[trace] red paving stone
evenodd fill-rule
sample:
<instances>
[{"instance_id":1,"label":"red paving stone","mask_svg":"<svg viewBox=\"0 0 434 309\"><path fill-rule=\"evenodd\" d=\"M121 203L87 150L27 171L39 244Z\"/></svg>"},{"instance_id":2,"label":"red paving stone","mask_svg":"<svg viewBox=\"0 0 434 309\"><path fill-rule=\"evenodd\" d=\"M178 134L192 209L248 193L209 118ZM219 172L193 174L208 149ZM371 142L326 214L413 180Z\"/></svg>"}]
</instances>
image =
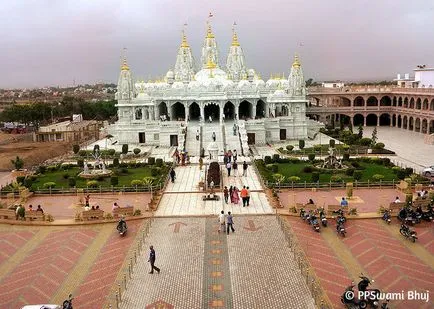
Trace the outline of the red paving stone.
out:
<instances>
[{"instance_id":1,"label":"red paving stone","mask_svg":"<svg viewBox=\"0 0 434 309\"><path fill-rule=\"evenodd\" d=\"M410 290L414 290L423 291L427 290L434 291L434 271L422 261L412 254L411 251L385 229L382 225L386 223L379 220L352 220L347 222L348 230L347 238L342 240L345 245L347 245L354 257L367 271L369 276L376 279L375 286L383 291L390 292L398 292ZM418 301L393 301L394 308L422 308L429 305ZM425 228L418 227L424 233L425 229L432 230L429 226ZM394 224L394 226L398 229L400 225ZM365 249L366 253L360 254Z\"/></svg>"},{"instance_id":2,"label":"red paving stone","mask_svg":"<svg viewBox=\"0 0 434 309\"><path fill-rule=\"evenodd\" d=\"M340 296L345 289L352 281L343 265L338 259L332 250L322 238L320 233L313 232L312 228L299 218L291 217L287 218L298 238L299 242L306 254L319 279L331 302L336 308L340 308L341 306Z\"/></svg>"},{"instance_id":3,"label":"red paving stone","mask_svg":"<svg viewBox=\"0 0 434 309\"><path fill-rule=\"evenodd\" d=\"M414 227L415 230L418 234L418 238L417 242L423 246L424 246L426 250L430 252L433 256L434 254L434 232L433 223L426 222L422 222Z\"/></svg>"},{"instance_id":4,"label":"red paving stone","mask_svg":"<svg viewBox=\"0 0 434 309\"><path fill-rule=\"evenodd\" d=\"M305 204L311 198L320 207L325 207L329 205L338 205L339 201L335 198L339 198L346 196L346 190L341 190L321 191L313 192L310 190L296 190L292 191L286 190L279 194L279 196L281 203L284 207L288 207L288 205L293 205L294 201L294 193L296 203L301 203ZM349 207L357 207L358 212L377 212L381 203L387 203L387 205L395 200L396 196L399 196L401 200L405 200L405 195L400 191L393 189L354 189L353 196L361 197L362 203L355 203L349 202Z\"/></svg>"},{"instance_id":5,"label":"red paving stone","mask_svg":"<svg viewBox=\"0 0 434 309\"><path fill-rule=\"evenodd\" d=\"M28 241L32 238L36 231L35 229L31 231L21 231L11 232L3 231L1 232L0 245L1 250L0 257L0 265L4 263L9 258L22 246Z\"/></svg>"},{"instance_id":6,"label":"red paving stone","mask_svg":"<svg viewBox=\"0 0 434 309\"><path fill-rule=\"evenodd\" d=\"M90 229L78 229L64 228L66 229L53 231L24 259L22 263L7 275L0 283L0 308L17 308L25 304L34 303L46 303L56 292L59 287L63 284L64 280L68 273L74 266L87 246L91 244L96 232Z\"/></svg>"},{"instance_id":7,"label":"red paving stone","mask_svg":"<svg viewBox=\"0 0 434 309\"><path fill-rule=\"evenodd\" d=\"M112 287L120 270L131 245L141 225L142 221L132 221L128 223L128 233L126 237L120 237L115 230L100 252L96 261L83 281L80 285L75 293L74 308L91 309L100 309L106 301L109 295L111 287Z\"/></svg>"}]
</instances>

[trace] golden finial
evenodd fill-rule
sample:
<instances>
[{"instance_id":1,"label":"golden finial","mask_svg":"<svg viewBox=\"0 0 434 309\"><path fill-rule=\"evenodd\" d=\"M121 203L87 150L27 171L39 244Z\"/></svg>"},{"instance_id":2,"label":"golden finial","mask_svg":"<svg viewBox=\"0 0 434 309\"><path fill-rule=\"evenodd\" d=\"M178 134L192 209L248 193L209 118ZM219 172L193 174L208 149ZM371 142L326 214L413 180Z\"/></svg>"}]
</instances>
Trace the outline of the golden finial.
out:
<instances>
[{"instance_id":1,"label":"golden finial","mask_svg":"<svg viewBox=\"0 0 434 309\"><path fill-rule=\"evenodd\" d=\"M232 39L232 44L230 45L235 46L240 46L240 42L239 44L237 34L235 30L236 23L234 22L232 29L233 34Z\"/></svg>"},{"instance_id":2,"label":"golden finial","mask_svg":"<svg viewBox=\"0 0 434 309\"><path fill-rule=\"evenodd\" d=\"M208 69L212 69L216 68L216 64L214 63L212 58L211 55L209 55L206 67Z\"/></svg>"},{"instance_id":3,"label":"golden finial","mask_svg":"<svg viewBox=\"0 0 434 309\"><path fill-rule=\"evenodd\" d=\"M301 66L298 55L296 53L294 57L294 63L293 61L292 67L297 68L299 68Z\"/></svg>"},{"instance_id":4,"label":"golden finial","mask_svg":"<svg viewBox=\"0 0 434 309\"><path fill-rule=\"evenodd\" d=\"M129 70L129 66L128 66L126 58L124 58L122 62L121 68L122 72L123 70L127 70L127 71Z\"/></svg>"},{"instance_id":5,"label":"golden finial","mask_svg":"<svg viewBox=\"0 0 434 309\"><path fill-rule=\"evenodd\" d=\"M214 34L212 32L211 26L208 20L207 23L207 33L206 38L215 38Z\"/></svg>"}]
</instances>

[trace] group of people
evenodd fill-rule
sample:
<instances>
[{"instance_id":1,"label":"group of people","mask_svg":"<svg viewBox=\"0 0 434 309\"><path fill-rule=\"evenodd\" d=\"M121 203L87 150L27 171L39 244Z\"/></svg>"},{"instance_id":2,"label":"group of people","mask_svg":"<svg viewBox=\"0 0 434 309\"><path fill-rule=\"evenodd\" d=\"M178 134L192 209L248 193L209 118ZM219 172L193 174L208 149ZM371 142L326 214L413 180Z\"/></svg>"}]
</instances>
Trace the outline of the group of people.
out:
<instances>
[{"instance_id":1,"label":"group of people","mask_svg":"<svg viewBox=\"0 0 434 309\"><path fill-rule=\"evenodd\" d=\"M188 164L190 159L186 151L182 151L180 152L176 147L176 149L173 155L174 161L177 165L185 166L185 164Z\"/></svg>"},{"instance_id":2,"label":"group of people","mask_svg":"<svg viewBox=\"0 0 434 309\"><path fill-rule=\"evenodd\" d=\"M233 224L234 226L233 217L230 210L226 216L224 212L223 209L219 215L219 216L218 220L220 225L219 228L218 233L223 232L223 233L227 232L228 236L231 229L233 233L235 230L233 226Z\"/></svg>"},{"instance_id":3,"label":"group of people","mask_svg":"<svg viewBox=\"0 0 434 309\"><path fill-rule=\"evenodd\" d=\"M16 217L17 220L26 218L25 217L25 215L26 211L24 206L20 204L21 205L18 205L15 211ZM33 208L33 205L29 205L27 211L30 212L37 211L35 212L40 212L43 214L44 212L41 206L42 205L38 205L36 209Z\"/></svg>"},{"instance_id":4,"label":"group of people","mask_svg":"<svg viewBox=\"0 0 434 309\"><path fill-rule=\"evenodd\" d=\"M236 205L239 204L240 197L242 200L243 207L250 206L250 194L249 187L243 186L244 187L240 190L235 186L230 186L229 190L225 185L223 192L225 203L228 204L230 198L231 203Z\"/></svg>"},{"instance_id":5,"label":"group of people","mask_svg":"<svg viewBox=\"0 0 434 309\"><path fill-rule=\"evenodd\" d=\"M238 164L237 159L238 155L236 150L230 151L232 150L230 150L226 152L225 151L223 160L226 168L227 170L228 176L231 176L231 171L233 175L235 177L239 176L238 175ZM242 176L247 176L248 163L245 160L242 165L242 169L243 171Z\"/></svg>"}]
</instances>

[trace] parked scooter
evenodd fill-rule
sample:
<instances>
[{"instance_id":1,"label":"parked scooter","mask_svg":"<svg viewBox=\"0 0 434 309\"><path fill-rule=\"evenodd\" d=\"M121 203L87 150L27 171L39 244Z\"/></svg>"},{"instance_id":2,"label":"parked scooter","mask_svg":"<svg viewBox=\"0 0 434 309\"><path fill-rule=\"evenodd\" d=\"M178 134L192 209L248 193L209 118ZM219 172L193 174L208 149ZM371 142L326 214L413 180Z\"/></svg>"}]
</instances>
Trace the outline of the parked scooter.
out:
<instances>
[{"instance_id":1,"label":"parked scooter","mask_svg":"<svg viewBox=\"0 0 434 309\"><path fill-rule=\"evenodd\" d=\"M409 224L413 225L417 223L415 218L413 216L413 211L410 209L405 207L401 209L398 214L398 219L403 222L405 222L408 224Z\"/></svg>"},{"instance_id":2,"label":"parked scooter","mask_svg":"<svg viewBox=\"0 0 434 309\"><path fill-rule=\"evenodd\" d=\"M426 221L431 222L433 221L433 210L431 205L428 206L428 210L427 212L423 212L422 207L420 206L416 209L416 213L418 213L420 215L421 219Z\"/></svg>"},{"instance_id":3,"label":"parked scooter","mask_svg":"<svg viewBox=\"0 0 434 309\"><path fill-rule=\"evenodd\" d=\"M343 237L345 237L346 231L346 230L343 223L341 222L337 222L336 229L337 233L341 235Z\"/></svg>"},{"instance_id":4,"label":"parked scooter","mask_svg":"<svg viewBox=\"0 0 434 309\"><path fill-rule=\"evenodd\" d=\"M375 280L371 280L367 277L362 274L359 278L362 280L358 283L358 287L359 293L364 291L364 297L361 297L361 300L364 300L374 308L377 308L379 304L379 299L380 290L376 289L368 289L368 288L374 281Z\"/></svg>"},{"instance_id":5,"label":"parked scooter","mask_svg":"<svg viewBox=\"0 0 434 309\"><path fill-rule=\"evenodd\" d=\"M321 209L319 213L321 222L323 226L323 227L327 227L328 222L327 221L326 215L325 214L324 209Z\"/></svg>"},{"instance_id":6,"label":"parked scooter","mask_svg":"<svg viewBox=\"0 0 434 309\"><path fill-rule=\"evenodd\" d=\"M336 218L337 222L345 223L346 221L346 217L344 215L344 211L341 209L340 209L334 213L337 213L337 217Z\"/></svg>"},{"instance_id":7,"label":"parked scooter","mask_svg":"<svg viewBox=\"0 0 434 309\"><path fill-rule=\"evenodd\" d=\"M64 301L62 305L62 309L73 309L72 302L73 299L72 294L69 294L69 295L68 299Z\"/></svg>"},{"instance_id":8,"label":"parked scooter","mask_svg":"<svg viewBox=\"0 0 434 309\"><path fill-rule=\"evenodd\" d=\"M314 231L319 232L320 232L320 226L317 218L314 213L310 217L310 224L311 224Z\"/></svg>"},{"instance_id":9,"label":"parked scooter","mask_svg":"<svg viewBox=\"0 0 434 309\"><path fill-rule=\"evenodd\" d=\"M118 230L120 236L125 236L127 232L127 225L123 217L119 220L117 227L117 231Z\"/></svg>"},{"instance_id":10,"label":"parked scooter","mask_svg":"<svg viewBox=\"0 0 434 309\"><path fill-rule=\"evenodd\" d=\"M408 225L407 225L405 221L402 225L401 223L400 231L401 235L409 239L413 242L415 242L417 238L417 232L413 230L410 229Z\"/></svg>"},{"instance_id":11,"label":"parked scooter","mask_svg":"<svg viewBox=\"0 0 434 309\"><path fill-rule=\"evenodd\" d=\"M382 220L384 220L387 224L391 224L391 211L388 209L386 209L383 215Z\"/></svg>"},{"instance_id":12,"label":"parked scooter","mask_svg":"<svg viewBox=\"0 0 434 309\"><path fill-rule=\"evenodd\" d=\"M347 308L353 308L358 305L358 308L367 308L367 302L364 300L360 300L354 296L356 296L356 294L354 291L354 282L353 284L347 287L341 297L341 301L346 307Z\"/></svg>"},{"instance_id":13,"label":"parked scooter","mask_svg":"<svg viewBox=\"0 0 434 309\"><path fill-rule=\"evenodd\" d=\"M306 213L303 207L302 209L301 207L300 212L300 218L303 220L305 220Z\"/></svg>"}]
</instances>

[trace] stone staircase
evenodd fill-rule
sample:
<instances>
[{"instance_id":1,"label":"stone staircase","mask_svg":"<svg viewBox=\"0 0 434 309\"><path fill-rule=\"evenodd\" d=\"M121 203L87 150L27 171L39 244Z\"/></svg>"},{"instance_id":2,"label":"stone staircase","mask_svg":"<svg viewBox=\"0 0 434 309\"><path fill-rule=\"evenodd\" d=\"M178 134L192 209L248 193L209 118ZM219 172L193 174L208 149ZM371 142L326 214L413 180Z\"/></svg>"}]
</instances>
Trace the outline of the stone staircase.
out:
<instances>
[{"instance_id":1,"label":"stone staircase","mask_svg":"<svg viewBox=\"0 0 434 309\"><path fill-rule=\"evenodd\" d=\"M234 121L228 121L224 123L225 137L225 142L224 140L226 150L232 150L232 152L235 148L240 155L241 153L241 146L239 137L238 133L238 129L235 136L233 133L233 127L235 123Z\"/></svg>"},{"instance_id":2,"label":"stone staircase","mask_svg":"<svg viewBox=\"0 0 434 309\"><path fill-rule=\"evenodd\" d=\"M224 144L222 130L222 126L217 122L213 123L205 123L203 126L203 131L202 135L203 141L203 147L205 150L205 157L207 154L207 148L209 144L213 141L212 136L213 132L215 132L216 136L216 142L219 148L219 155L223 155L224 151Z\"/></svg>"},{"instance_id":3,"label":"stone staircase","mask_svg":"<svg viewBox=\"0 0 434 309\"><path fill-rule=\"evenodd\" d=\"M198 122L189 122L187 128L186 149L189 155L192 156L199 156L200 154L200 137L199 140L196 140L196 136L198 129L200 133L201 132L200 123Z\"/></svg>"}]
</instances>

